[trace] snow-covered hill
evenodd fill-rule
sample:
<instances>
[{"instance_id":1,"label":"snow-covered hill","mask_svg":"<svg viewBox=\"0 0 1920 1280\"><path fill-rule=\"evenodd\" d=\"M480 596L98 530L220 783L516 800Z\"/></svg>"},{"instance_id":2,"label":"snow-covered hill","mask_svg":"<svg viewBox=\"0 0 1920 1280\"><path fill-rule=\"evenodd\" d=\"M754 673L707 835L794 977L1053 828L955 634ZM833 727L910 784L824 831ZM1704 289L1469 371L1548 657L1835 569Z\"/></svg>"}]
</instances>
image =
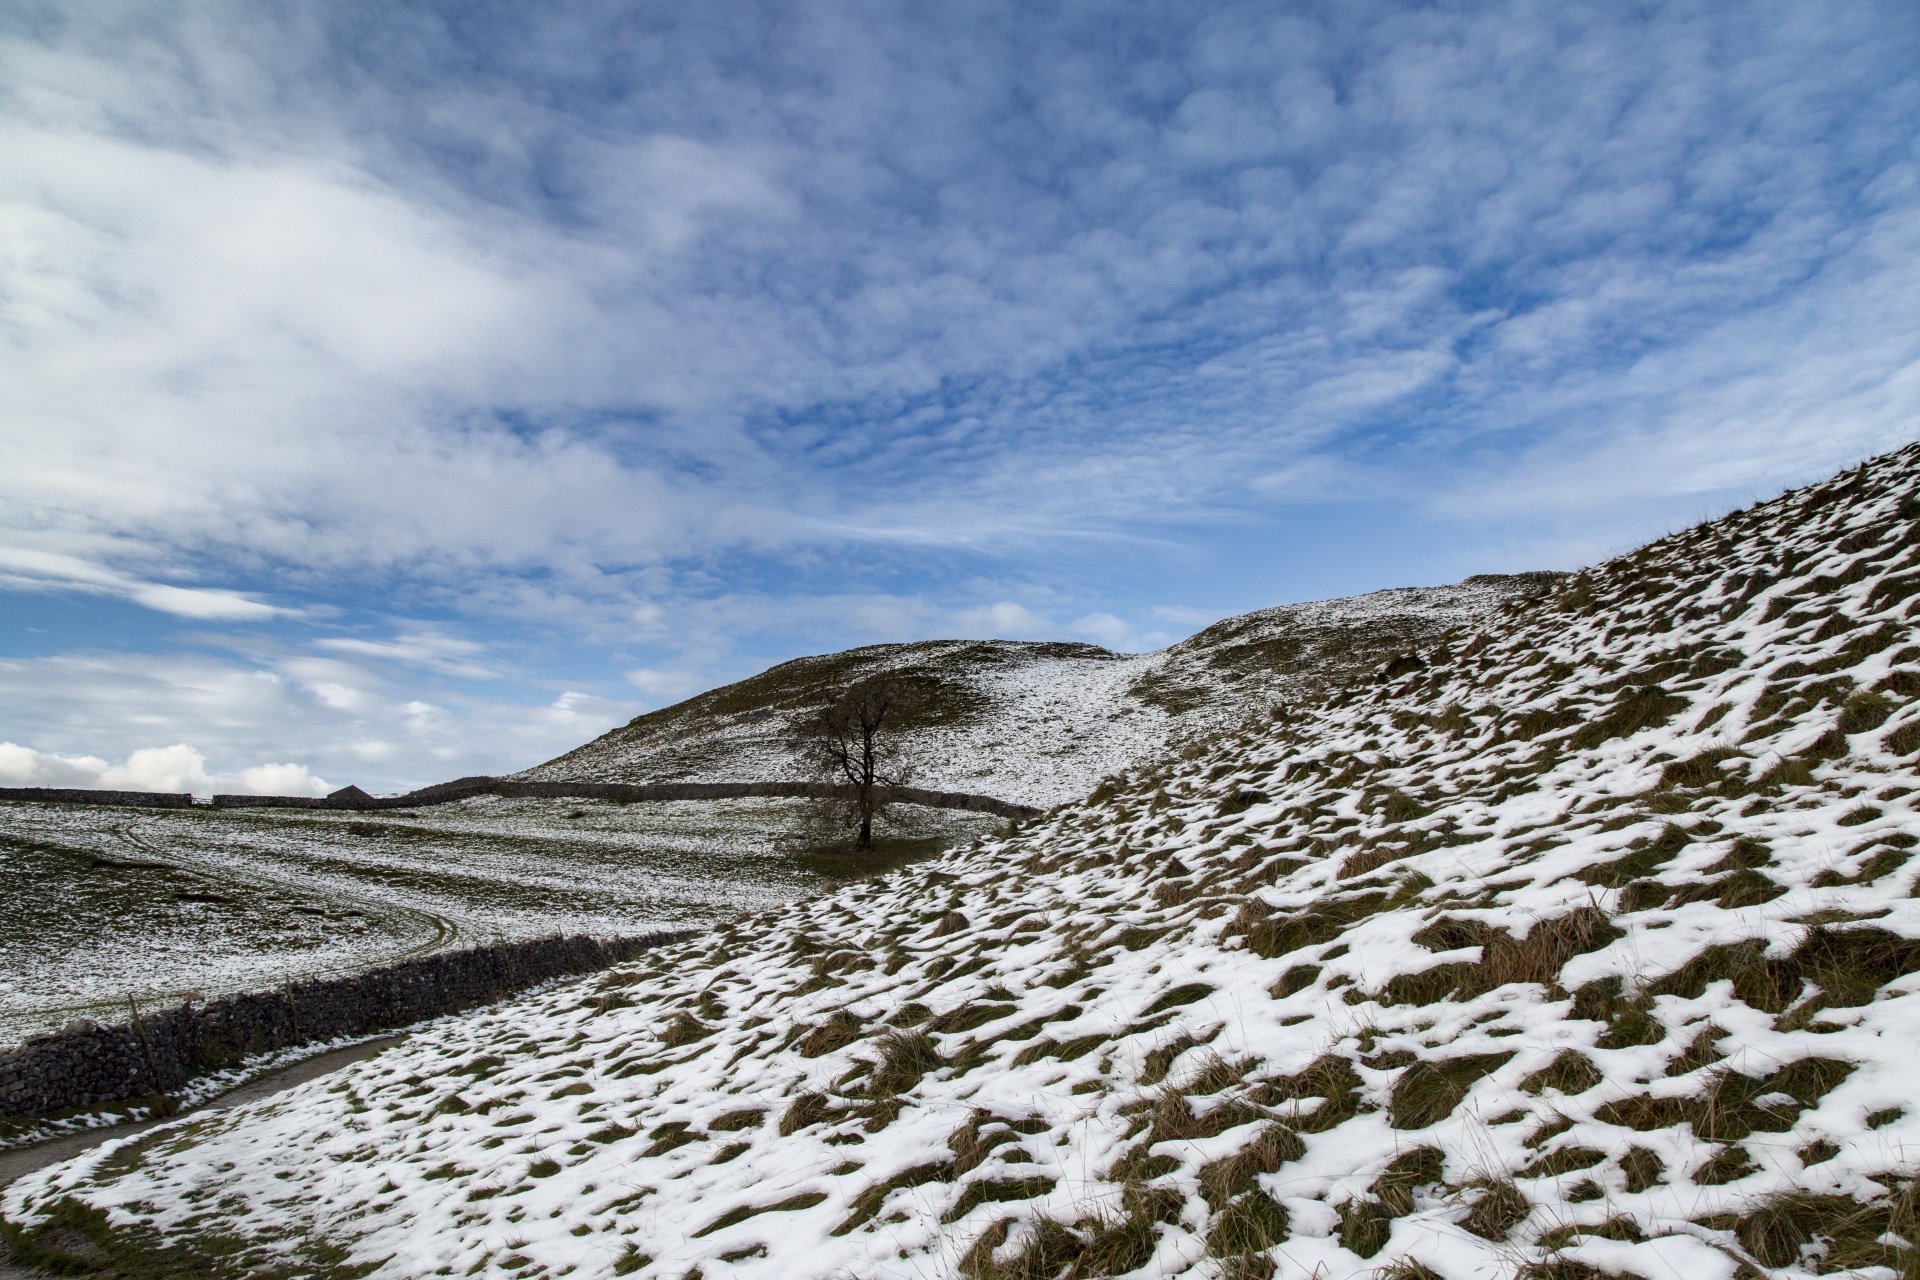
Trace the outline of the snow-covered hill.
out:
<instances>
[{"instance_id":1,"label":"snow-covered hill","mask_svg":"<svg viewBox=\"0 0 1920 1280\"><path fill-rule=\"evenodd\" d=\"M1920 446L1582 573L1491 622L1433 666L1338 693L1152 769L1137 769L1015 834L815 900L754 915L597 980L490 1009L272 1100L113 1147L14 1184L0 1202L7 1230L40 1256L114 1258L134 1272L160 1257L191 1275L767 1278L1142 1276L1570 1280L1920 1274L1913 1063L1920 1054L1920 899L1914 898L1920 718Z\"/></svg>"},{"instance_id":2,"label":"snow-covered hill","mask_svg":"<svg viewBox=\"0 0 1920 1280\"><path fill-rule=\"evenodd\" d=\"M805 774L788 747L791 720L857 680L889 675L913 681L927 696L925 708L906 728L918 785L1046 806L1081 798L1104 777L1158 758L1174 744L1217 734L1347 683L1371 678L1393 660L1427 653L1490 617L1505 602L1549 589L1559 574L1484 575L1450 587L1388 590L1358 597L1274 608L1227 619L1168 649L1144 655L1121 655L1091 645L1000 641L944 641L875 646L786 662L760 675L649 714L517 777L534 780L626 782L792 779Z\"/></svg>"}]
</instances>

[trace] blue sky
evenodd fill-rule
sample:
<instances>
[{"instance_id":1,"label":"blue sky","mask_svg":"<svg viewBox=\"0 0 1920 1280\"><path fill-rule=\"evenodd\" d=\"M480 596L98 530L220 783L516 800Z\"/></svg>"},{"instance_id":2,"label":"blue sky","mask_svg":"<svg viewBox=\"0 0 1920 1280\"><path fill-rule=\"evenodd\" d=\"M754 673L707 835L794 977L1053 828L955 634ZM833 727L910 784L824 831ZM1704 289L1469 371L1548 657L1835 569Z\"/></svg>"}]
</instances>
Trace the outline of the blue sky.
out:
<instances>
[{"instance_id":1,"label":"blue sky","mask_svg":"<svg viewBox=\"0 0 1920 1280\"><path fill-rule=\"evenodd\" d=\"M632 715L802 653L933 636L1079 639L1153 649L1231 612L1484 572L1580 565L1920 435L1920 11L1908 1L1839 3L1557 4L12 4L0 18L0 732L0 781L284 790L354 782L378 790L534 764Z\"/></svg>"}]
</instances>

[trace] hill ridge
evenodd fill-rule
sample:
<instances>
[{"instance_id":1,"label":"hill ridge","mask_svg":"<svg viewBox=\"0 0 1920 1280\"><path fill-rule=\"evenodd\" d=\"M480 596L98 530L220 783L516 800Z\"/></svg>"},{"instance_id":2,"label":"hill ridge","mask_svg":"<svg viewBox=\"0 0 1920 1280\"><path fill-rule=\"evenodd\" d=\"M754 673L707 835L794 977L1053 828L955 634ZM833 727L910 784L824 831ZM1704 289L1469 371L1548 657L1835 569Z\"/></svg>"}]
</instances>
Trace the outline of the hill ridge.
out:
<instances>
[{"instance_id":1,"label":"hill ridge","mask_svg":"<svg viewBox=\"0 0 1920 1280\"><path fill-rule=\"evenodd\" d=\"M1442 644L1448 632L1476 625L1508 600L1542 590L1564 574L1477 575L1452 586L1388 589L1359 596L1283 605L1224 619L1153 654L1120 654L1087 644L1055 641L941 640L868 646L785 661L760 674L645 715L550 761L511 776L522 781L626 782L775 780L805 773L787 743L792 720L857 679L891 674L921 683L929 705L908 725L903 738L919 769L916 784L944 790L990 793L1012 802L1044 807L1080 798L1107 775L1147 763L1186 740L1236 727L1241 721L1338 685L1371 677L1390 660Z\"/></svg>"}]
</instances>

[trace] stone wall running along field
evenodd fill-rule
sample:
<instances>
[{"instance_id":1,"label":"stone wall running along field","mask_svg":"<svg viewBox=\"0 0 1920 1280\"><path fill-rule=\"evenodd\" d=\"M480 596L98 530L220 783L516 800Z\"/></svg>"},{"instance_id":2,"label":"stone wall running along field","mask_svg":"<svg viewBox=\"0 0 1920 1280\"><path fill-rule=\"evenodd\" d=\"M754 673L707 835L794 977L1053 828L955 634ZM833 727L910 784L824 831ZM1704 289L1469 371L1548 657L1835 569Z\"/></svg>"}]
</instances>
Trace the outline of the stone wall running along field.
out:
<instances>
[{"instance_id":1,"label":"stone wall running along field","mask_svg":"<svg viewBox=\"0 0 1920 1280\"><path fill-rule=\"evenodd\" d=\"M18 801L86 804L141 807L186 808L194 805L191 793L164 793L76 788L20 787L0 787L0 801Z\"/></svg>"},{"instance_id":2,"label":"stone wall running along field","mask_svg":"<svg viewBox=\"0 0 1920 1280\"><path fill-rule=\"evenodd\" d=\"M231 995L200 1004L188 1003L120 1025L83 1024L0 1053L0 1115L27 1116L162 1095L204 1072L229 1066L250 1055L291 1046L398 1027L493 1000L552 978L587 972L628 960L646 949L692 935L690 930L600 941L586 936L554 937L447 952L347 977L298 982L280 991Z\"/></svg>"}]
</instances>

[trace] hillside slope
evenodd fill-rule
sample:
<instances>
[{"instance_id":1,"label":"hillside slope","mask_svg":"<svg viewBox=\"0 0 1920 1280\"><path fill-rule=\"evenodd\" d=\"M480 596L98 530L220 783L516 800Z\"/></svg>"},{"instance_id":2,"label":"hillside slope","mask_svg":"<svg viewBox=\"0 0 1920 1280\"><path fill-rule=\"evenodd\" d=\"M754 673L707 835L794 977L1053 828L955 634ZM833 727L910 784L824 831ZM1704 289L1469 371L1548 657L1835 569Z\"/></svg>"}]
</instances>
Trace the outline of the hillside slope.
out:
<instances>
[{"instance_id":1,"label":"hillside slope","mask_svg":"<svg viewBox=\"0 0 1920 1280\"><path fill-rule=\"evenodd\" d=\"M7 1231L41 1256L158 1257L203 1275L794 1277L1486 1277L1920 1275L1920 1217L1910 1153L1920 1141L1911 1065L1920 1048L1920 901L1912 897L1920 735L1920 446L1597 567L1499 618L1440 665L1344 691L1153 772L1138 771L1010 836L819 899L746 918L625 971L457 1021L340 1076L20 1181L0 1201Z\"/></svg>"},{"instance_id":2,"label":"hillside slope","mask_svg":"<svg viewBox=\"0 0 1920 1280\"><path fill-rule=\"evenodd\" d=\"M1450 587L1397 589L1352 598L1279 607L1230 618L1156 654L1124 655L1083 644L998 641L941 641L874 646L787 662L756 676L646 715L516 778L600 782L783 780L804 776L788 746L790 721L857 680L886 675L912 680L927 694L926 707L905 726L918 784L1046 807L1084 796L1101 778L1159 757L1173 743L1239 726L1245 719L1372 675L1395 658L1431 652L1449 634L1481 623L1509 600L1547 589L1560 574L1484 575Z\"/></svg>"}]
</instances>

